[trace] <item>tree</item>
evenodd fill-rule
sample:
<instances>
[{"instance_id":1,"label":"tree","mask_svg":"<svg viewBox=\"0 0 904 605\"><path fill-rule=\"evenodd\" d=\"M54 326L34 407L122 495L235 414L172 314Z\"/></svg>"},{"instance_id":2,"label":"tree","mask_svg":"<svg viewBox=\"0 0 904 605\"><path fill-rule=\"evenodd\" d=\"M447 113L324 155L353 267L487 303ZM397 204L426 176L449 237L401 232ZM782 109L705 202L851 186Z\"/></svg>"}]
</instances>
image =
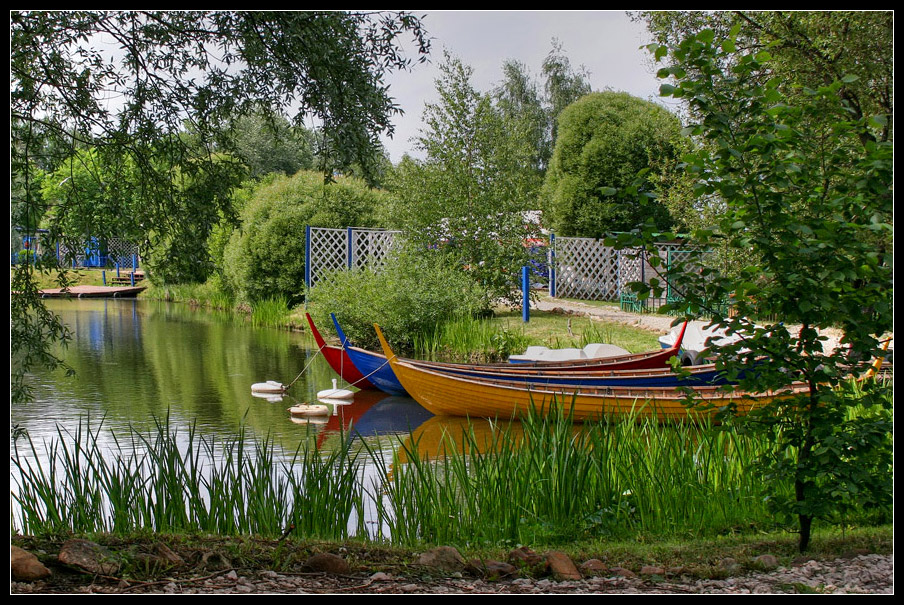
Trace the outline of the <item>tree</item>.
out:
<instances>
[{"instance_id":1,"label":"tree","mask_svg":"<svg viewBox=\"0 0 904 605\"><path fill-rule=\"evenodd\" d=\"M711 315L714 324L745 336L736 344L720 348L719 362L746 389L758 392L785 389L795 380L807 387L804 394L777 401L736 421L768 438L771 449L754 467L765 479L777 511L797 516L801 552L808 548L813 523L854 505L888 510L891 500L891 396L884 384L870 381L856 384L862 391L852 394L850 376L861 376L878 355L883 334L893 328L892 254L883 244L892 238L893 142L881 140L887 121L884 115L864 116L849 98L854 76L812 87L800 85L794 78L775 77L781 70L767 50L742 51L735 40L741 28L736 25L727 39L705 29L672 46L653 45L656 56L670 59L659 75L669 79L661 93L687 103L692 122L687 128L700 140L698 149L684 157L685 168L696 178L698 195L718 199L723 211L714 224L692 231L692 241L702 249L721 241L745 260L738 273L728 274L716 267L680 265L652 290L659 296L665 280L684 295L678 311ZM823 328L839 327L844 335L840 347L825 351ZM620 238L620 245L650 243L651 226ZM713 303L734 300L732 317ZM758 327L750 324L752 317L777 318ZM785 499L782 486L791 484L791 496ZM650 286L637 285L646 295Z\"/></svg>"},{"instance_id":2,"label":"tree","mask_svg":"<svg viewBox=\"0 0 904 605\"><path fill-rule=\"evenodd\" d=\"M556 143L558 130L557 121L563 110L583 96L592 92L588 74L584 68L576 72L571 66L570 61L563 51L563 47L560 41L553 39L553 48L544 60L541 72L543 76L550 130L550 149L553 149Z\"/></svg>"},{"instance_id":3,"label":"tree","mask_svg":"<svg viewBox=\"0 0 904 605\"><path fill-rule=\"evenodd\" d=\"M437 104L428 104L424 111L424 126L415 143L426 158L422 161L406 160L397 168L394 188L401 200L397 216L409 242L423 246L438 246L458 260L458 266L467 268L485 288L487 309L499 297L519 305L518 294L521 267L528 262L528 251L524 244L532 235L536 226L525 220L525 212L531 209L539 182L531 164L534 150L522 129L511 126L493 104L491 96L476 91L471 82L471 69L447 53L436 84L440 99Z\"/></svg>"},{"instance_id":4,"label":"tree","mask_svg":"<svg viewBox=\"0 0 904 605\"><path fill-rule=\"evenodd\" d=\"M630 194L627 189L644 170L648 181L665 163L676 156L679 143L680 123L676 117L660 106L625 93L599 92L584 96L563 111L559 119L559 132L553 157L543 186L543 197L550 215L551 224L558 234L569 236L602 237L609 233L629 230L651 218L660 230L668 229L672 223L666 207L656 202L644 203L644 198Z\"/></svg>"},{"instance_id":5,"label":"tree","mask_svg":"<svg viewBox=\"0 0 904 605\"><path fill-rule=\"evenodd\" d=\"M492 93L497 108L510 128L517 129L522 137L526 137L534 151L534 156L531 160L531 165L540 179L545 172L551 155L551 126L548 113L544 105L539 85L530 75L525 65L516 61L508 60L503 63L503 80Z\"/></svg>"},{"instance_id":6,"label":"tree","mask_svg":"<svg viewBox=\"0 0 904 605\"><path fill-rule=\"evenodd\" d=\"M257 114L245 115L236 120L234 126L235 152L247 167L251 178L258 178L274 172L290 176L301 170L314 170L315 164L316 134L308 129L293 127L286 118L268 111L262 111Z\"/></svg>"},{"instance_id":7,"label":"tree","mask_svg":"<svg viewBox=\"0 0 904 605\"><path fill-rule=\"evenodd\" d=\"M304 295L305 258L305 226L315 226L337 228L366 225L373 226L379 208L388 204L386 192L368 187L362 179L340 176L327 183L316 172L302 171L290 177L274 174L268 179L254 185L242 207L239 226L225 235L218 235L218 239L224 242L221 262L222 282L240 301L252 303L274 297L282 297L292 304L300 302Z\"/></svg>"},{"instance_id":8,"label":"tree","mask_svg":"<svg viewBox=\"0 0 904 605\"><path fill-rule=\"evenodd\" d=\"M646 22L661 48L678 45L682 40L706 30L712 30L717 39L726 39L734 28L733 43L738 51L752 54L765 50L771 55L770 68L761 75L765 78L778 78L812 88L841 82L839 94L845 99L856 117L885 115L886 123L870 135L884 141L890 140L893 129L893 98L894 64L890 54L893 48L893 11L644 11L633 16ZM723 58L730 66L736 55Z\"/></svg>"},{"instance_id":9,"label":"tree","mask_svg":"<svg viewBox=\"0 0 904 605\"><path fill-rule=\"evenodd\" d=\"M189 244L189 238L172 237L188 225L193 238L205 235L220 216L233 216L229 201L238 166L222 160L234 148L225 127L231 120L264 107L293 115L296 125L313 116L335 143L326 174L358 161L368 171L382 132L392 132L390 117L399 111L382 80L387 71L410 68L412 61L401 52L400 35L413 35L421 61L429 51L429 41L419 19L407 13L260 11L12 11L11 16L11 171L17 196L12 202L15 216L26 216L43 204L34 179L37 164L57 166L78 147L91 147L110 166L134 166L139 204L147 217L148 245L167 242L177 247ZM13 281L11 350L18 363L13 371L13 385L19 385L37 350L44 361L53 364L46 333L60 334L59 326L49 324L35 285L35 265L26 263L18 267ZM49 225L51 238L61 237L59 223ZM64 154L53 158L40 155L46 151Z\"/></svg>"}]
</instances>

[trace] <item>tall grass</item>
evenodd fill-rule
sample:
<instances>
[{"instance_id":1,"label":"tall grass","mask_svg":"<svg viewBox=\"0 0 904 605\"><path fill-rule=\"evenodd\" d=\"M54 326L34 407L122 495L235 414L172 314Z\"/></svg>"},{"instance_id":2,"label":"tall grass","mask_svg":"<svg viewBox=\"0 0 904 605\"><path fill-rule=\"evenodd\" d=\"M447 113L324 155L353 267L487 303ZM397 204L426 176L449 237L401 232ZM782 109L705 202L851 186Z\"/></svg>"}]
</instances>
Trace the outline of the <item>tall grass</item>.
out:
<instances>
[{"instance_id":1,"label":"tall grass","mask_svg":"<svg viewBox=\"0 0 904 605\"><path fill-rule=\"evenodd\" d=\"M713 535L741 526L770 521L760 498L760 487L747 467L757 452L755 442L693 422L664 427L654 420L624 419L575 426L566 415L535 415L517 423L501 423L488 435L465 428L460 435L450 435L443 455L431 461L414 438L404 445L405 464L396 463L383 486L381 517L393 541L401 544L461 542L465 540L473 544L512 544L569 542L580 536L632 537L637 535Z\"/></svg>"},{"instance_id":2,"label":"tall grass","mask_svg":"<svg viewBox=\"0 0 904 605\"><path fill-rule=\"evenodd\" d=\"M575 425L561 407L557 413L531 414L519 422L467 421L459 431L449 428L436 452L429 448L415 428L409 435L372 441L353 452L348 433L327 453L305 445L289 454L279 451L269 439L248 440L244 432L222 442L202 436L194 426L183 432L171 428L168 418L147 434L132 434L125 442L101 436L100 430L81 424L71 433L59 428L55 439L40 448L29 439L15 440L11 460L11 527L28 534L156 531L177 533L202 531L226 535L297 536L339 540L352 536L414 547L425 543L481 546L568 543L578 538L629 539L701 538L780 525L769 513L753 464L769 445L729 427L696 422L661 424L654 418L622 417ZM379 528L372 535L366 526Z\"/></svg>"},{"instance_id":3,"label":"tall grass","mask_svg":"<svg viewBox=\"0 0 904 605\"><path fill-rule=\"evenodd\" d=\"M521 330L489 320L466 316L461 316L436 324L433 329L413 336L413 346L416 357L436 360L449 359L478 362L492 362L506 359L509 355L523 351L529 343L529 339Z\"/></svg>"},{"instance_id":4,"label":"tall grass","mask_svg":"<svg viewBox=\"0 0 904 605\"><path fill-rule=\"evenodd\" d=\"M357 479L361 466L355 455L343 444L326 454L303 446L286 462L276 463L274 443L267 439L247 443L244 431L222 443L201 436L194 426L184 435L171 428L168 420L157 423L156 432L131 435L127 443L105 444L100 431L82 423L72 434L59 427L56 439L40 448L28 438L23 444L15 441L12 458L12 526L24 533L38 535L66 532L103 532L126 533L149 529L158 532L208 532L226 535L279 536L288 531L325 539L347 538L349 517L362 509Z\"/></svg>"}]
</instances>

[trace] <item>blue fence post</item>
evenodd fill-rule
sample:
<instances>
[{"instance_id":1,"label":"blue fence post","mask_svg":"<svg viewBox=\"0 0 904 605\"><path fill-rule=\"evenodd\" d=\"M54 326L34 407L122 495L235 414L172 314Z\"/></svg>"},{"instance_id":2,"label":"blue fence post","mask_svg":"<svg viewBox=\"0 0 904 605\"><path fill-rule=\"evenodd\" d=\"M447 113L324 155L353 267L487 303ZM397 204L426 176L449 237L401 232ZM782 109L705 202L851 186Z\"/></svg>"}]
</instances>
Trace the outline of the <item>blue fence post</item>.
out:
<instances>
[{"instance_id":1,"label":"blue fence post","mask_svg":"<svg viewBox=\"0 0 904 605\"><path fill-rule=\"evenodd\" d=\"M311 226L305 226L305 260L304 279L306 287L310 288L311 284Z\"/></svg>"},{"instance_id":2,"label":"blue fence post","mask_svg":"<svg viewBox=\"0 0 904 605\"><path fill-rule=\"evenodd\" d=\"M116 273L116 277L119 277L120 275L120 267L118 261L115 264Z\"/></svg>"},{"instance_id":3,"label":"blue fence post","mask_svg":"<svg viewBox=\"0 0 904 605\"><path fill-rule=\"evenodd\" d=\"M132 254L132 269L133 275L137 268L137 259L135 254Z\"/></svg>"},{"instance_id":4,"label":"blue fence post","mask_svg":"<svg viewBox=\"0 0 904 605\"><path fill-rule=\"evenodd\" d=\"M523 294L522 317L524 323L529 322L529 291L530 287L529 280L529 266L522 266L522 290Z\"/></svg>"},{"instance_id":5,"label":"blue fence post","mask_svg":"<svg viewBox=\"0 0 904 605\"><path fill-rule=\"evenodd\" d=\"M353 231L351 227L347 227L347 266L350 270L353 266Z\"/></svg>"},{"instance_id":6,"label":"blue fence post","mask_svg":"<svg viewBox=\"0 0 904 605\"><path fill-rule=\"evenodd\" d=\"M556 297L556 270L555 247L555 237L554 233L550 233L550 239L548 260L549 266L549 295L554 298Z\"/></svg>"},{"instance_id":7,"label":"blue fence post","mask_svg":"<svg viewBox=\"0 0 904 605\"><path fill-rule=\"evenodd\" d=\"M106 281L105 270L102 270L102 282L105 287L107 285Z\"/></svg>"}]
</instances>

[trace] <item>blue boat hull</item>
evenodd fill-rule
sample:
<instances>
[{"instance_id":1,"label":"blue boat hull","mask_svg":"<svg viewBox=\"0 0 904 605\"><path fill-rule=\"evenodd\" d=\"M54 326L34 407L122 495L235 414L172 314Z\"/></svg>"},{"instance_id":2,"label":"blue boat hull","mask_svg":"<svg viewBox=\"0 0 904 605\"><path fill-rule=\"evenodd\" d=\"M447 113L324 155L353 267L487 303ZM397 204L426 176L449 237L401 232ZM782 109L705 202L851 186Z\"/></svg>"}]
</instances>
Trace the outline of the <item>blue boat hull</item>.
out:
<instances>
[{"instance_id":1,"label":"blue boat hull","mask_svg":"<svg viewBox=\"0 0 904 605\"><path fill-rule=\"evenodd\" d=\"M384 355L351 346L335 315L331 313L331 317L338 336L353 365L372 384L382 391L396 396L408 396L407 392L396 377Z\"/></svg>"}]
</instances>

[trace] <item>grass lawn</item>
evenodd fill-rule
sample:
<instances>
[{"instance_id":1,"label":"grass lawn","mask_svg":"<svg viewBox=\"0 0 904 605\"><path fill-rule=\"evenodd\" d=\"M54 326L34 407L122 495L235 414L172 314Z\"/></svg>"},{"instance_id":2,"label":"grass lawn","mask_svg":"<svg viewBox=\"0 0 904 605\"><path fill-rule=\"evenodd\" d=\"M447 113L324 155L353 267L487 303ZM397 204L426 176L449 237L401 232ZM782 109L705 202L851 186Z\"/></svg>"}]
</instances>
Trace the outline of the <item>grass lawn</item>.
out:
<instances>
[{"instance_id":1,"label":"grass lawn","mask_svg":"<svg viewBox=\"0 0 904 605\"><path fill-rule=\"evenodd\" d=\"M623 348L634 354L659 348L658 337L655 333L645 329L614 322L608 322L588 317L578 317L532 309L529 322L523 322L520 311L506 311L497 313L490 321L510 331L522 334L527 337L532 345L554 348L581 348L588 343L602 343L615 345Z\"/></svg>"}]
</instances>

